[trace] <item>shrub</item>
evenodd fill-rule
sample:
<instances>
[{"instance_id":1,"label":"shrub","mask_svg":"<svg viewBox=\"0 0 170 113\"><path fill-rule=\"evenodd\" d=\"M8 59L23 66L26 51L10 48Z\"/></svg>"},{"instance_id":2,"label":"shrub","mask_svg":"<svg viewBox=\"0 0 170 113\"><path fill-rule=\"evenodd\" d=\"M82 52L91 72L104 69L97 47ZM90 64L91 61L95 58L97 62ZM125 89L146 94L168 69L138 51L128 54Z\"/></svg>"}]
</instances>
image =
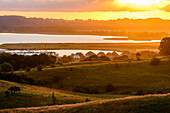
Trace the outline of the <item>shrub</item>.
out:
<instances>
[{"instance_id":1,"label":"shrub","mask_svg":"<svg viewBox=\"0 0 170 113\"><path fill-rule=\"evenodd\" d=\"M40 65L38 66L37 67L37 71L42 71L43 67Z\"/></svg>"},{"instance_id":2,"label":"shrub","mask_svg":"<svg viewBox=\"0 0 170 113\"><path fill-rule=\"evenodd\" d=\"M27 72L31 71L31 67L26 66L28 67L24 68L27 70L25 71L29 71Z\"/></svg>"},{"instance_id":3,"label":"shrub","mask_svg":"<svg viewBox=\"0 0 170 113\"><path fill-rule=\"evenodd\" d=\"M5 91L5 97L8 98L10 93L9 91Z\"/></svg>"},{"instance_id":4,"label":"shrub","mask_svg":"<svg viewBox=\"0 0 170 113\"><path fill-rule=\"evenodd\" d=\"M86 102L92 101L90 99L86 98Z\"/></svg>"},{"instance_id":5,"label":"shrub","mask_svg":"<svg viewBox=\"0 0 170 113\"><path fill-rule=\"evenodd\" d=\"M10 91L12 91L10 92L15 94L15 92L20 91L21 91L20 88L21 87L13 86L7 89Z\"/></svg>"},{"instance_id":6,"label":"shrub","mask_svg":"<svg viewBox=\"0 0 170 113\"><path fill-rule=\"evenodd\" d=\"M155 65L159 65L160 61L160 59L158 58L153 58L150 63L150 65L157 66Z\"/></svg>"},{"instance_id":7,"label":"shrub","mask_svg":"<svg viewBox=\"0 0 170 113\"><path fill-rule=\"evenodd\" d=\"M5 62L1 64L1 68L2 72L9 72L13 71L13 66L9 63Z\"/></svg>"},{"instance_id":8,"label":"shrub","mask_svg":"<svg viewBox=\"0 0 170 113\"><path fill-rule=\"evenodd\" d=\"M62 62L58 62L55 64L60 65L62 66L64 64Z\"/></svg>"},{"instance_id":9,"label":"shrub","mask_svg":"<svg viewBox=\"0 0 170 113\"><path fill-rule=\"evenodd\" d=\"M56 67L56 65L52 64L51 65L52 68Z\"/></svg>"}]
</instances>

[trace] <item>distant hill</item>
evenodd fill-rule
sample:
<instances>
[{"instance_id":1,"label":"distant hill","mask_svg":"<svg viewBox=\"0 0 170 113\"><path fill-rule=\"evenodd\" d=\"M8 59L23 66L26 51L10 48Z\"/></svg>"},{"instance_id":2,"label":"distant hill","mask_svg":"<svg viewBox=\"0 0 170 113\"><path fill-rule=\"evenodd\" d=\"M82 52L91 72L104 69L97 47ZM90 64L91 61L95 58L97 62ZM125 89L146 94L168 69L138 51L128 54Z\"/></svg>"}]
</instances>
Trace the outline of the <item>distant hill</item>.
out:
<instances>
[{"instance_id":1,"label":"distant hill","mask_svg":"<svg viewBox=\"0 0 170 113\"><path fill-rule=\"evenodd\" d=\"M125 19L110 20L106 21L100 20L79 20L77 19L73 20L53 19L33 18L28 18L21 16L0 16L0 32L5 33L34 33L55 34L70 34L91 35L101 35L122 36L131 36L137 38L139 35L139 33L133 33L136 32L143 32L141 37L150 37L152 38L157 37L161 38L168 35L169 32L170 34L170 20L165 20L158 18L138 19L129 19L125 18ZM151 33L152 32L160 32L156 34Z\"/></svg>"}]
</instances>

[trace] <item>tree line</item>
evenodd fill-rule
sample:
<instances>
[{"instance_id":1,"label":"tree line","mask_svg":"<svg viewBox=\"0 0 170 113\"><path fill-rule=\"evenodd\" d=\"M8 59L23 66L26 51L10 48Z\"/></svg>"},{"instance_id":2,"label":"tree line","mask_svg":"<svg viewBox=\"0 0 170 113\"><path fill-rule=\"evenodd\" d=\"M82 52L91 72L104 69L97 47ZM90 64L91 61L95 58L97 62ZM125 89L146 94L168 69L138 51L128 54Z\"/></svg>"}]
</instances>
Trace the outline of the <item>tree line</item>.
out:
<instances>
[{"instance_id":1,"label":"tree line","mask_svg":"<svg viewBox=\"0 0 170 113\"><path fill-rule=\"evenodd\" d=\"M4 68L6 72L8 71L7 68L11 66L9 65L11 65L14 71L20 70L21 69L23 70L27 68L31 68L36 67L40 65L47 65L54 64L56 61L56 57L54 56L50 56L46 54L34 55L29 56L28 54L27 56L15 54L5 53L0 53L0 57L1 71Z\"/></svg>"}]
</instances>

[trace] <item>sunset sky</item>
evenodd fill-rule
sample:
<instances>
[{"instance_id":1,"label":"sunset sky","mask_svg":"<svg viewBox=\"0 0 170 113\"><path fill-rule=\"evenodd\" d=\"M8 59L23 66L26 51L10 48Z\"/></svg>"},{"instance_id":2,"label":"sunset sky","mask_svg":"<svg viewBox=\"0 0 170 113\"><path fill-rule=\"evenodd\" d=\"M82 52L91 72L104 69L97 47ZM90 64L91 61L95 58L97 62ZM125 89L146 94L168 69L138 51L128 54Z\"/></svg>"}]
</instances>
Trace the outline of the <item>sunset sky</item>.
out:
<instances>
[{"instance_id":1,"label":"sunset sky","mask_svg":"<svg viewBox=\"0 0 170 113\"><path fill-rule=\"evenodd\" d=\"M89 19L104 20L122 18L126 17L127 18L143 18L158 17L164 19L170 19L170 0L0 0L0 15L19 15L29 17L55 18L60 19L60 18L67 19Z\"/></svg>"}]
</instances>

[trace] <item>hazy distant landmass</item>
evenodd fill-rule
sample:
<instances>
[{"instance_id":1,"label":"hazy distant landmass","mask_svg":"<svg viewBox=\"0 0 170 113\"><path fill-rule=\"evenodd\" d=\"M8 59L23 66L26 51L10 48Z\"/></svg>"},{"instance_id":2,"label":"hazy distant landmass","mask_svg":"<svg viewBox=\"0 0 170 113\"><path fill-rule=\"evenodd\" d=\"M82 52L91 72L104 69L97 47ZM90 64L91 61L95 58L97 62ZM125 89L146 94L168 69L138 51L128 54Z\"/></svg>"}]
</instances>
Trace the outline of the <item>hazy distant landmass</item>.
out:
<instances>
[{"instance_id":1,"label":"hazy distant landmass","mask_svg":"<svg viewBox=\"0 0 170 113\"><path fill-rule=\"evenodd\" d=\"M0 16L0 32L3 33L30 33L51 34L62 34L91 35L95 35L116 36L128 36L131 38L129 39L140 40L144 39L147 40L158 39L162 39L163 37L168 36L168 33L170 33L170 20L165 20L158 18L138 19L129 19L125 18L125 19L110 20L106 21L102 20L81 20L77 19L73 20L53 19L33 18L28 18L21 16Z\"/></svg>"}]
</instances>

